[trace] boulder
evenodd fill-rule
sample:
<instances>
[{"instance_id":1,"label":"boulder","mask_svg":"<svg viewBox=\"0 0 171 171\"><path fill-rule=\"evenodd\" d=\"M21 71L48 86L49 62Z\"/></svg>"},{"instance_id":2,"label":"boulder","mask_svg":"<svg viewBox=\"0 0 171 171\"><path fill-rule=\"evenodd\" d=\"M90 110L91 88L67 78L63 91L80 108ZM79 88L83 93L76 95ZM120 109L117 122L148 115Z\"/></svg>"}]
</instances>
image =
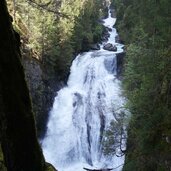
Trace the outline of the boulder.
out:
<instances>
[{"instance_id":1,"label":"boulder","mask_svg":"<svg viewBox=\"0 0 171 171\"><path fill-rule=\"evenodd\" d=\"M104 45L103 48L104 49L109 51L113 51L116 52L117 51L117 47L114 45L110 43L108 43Z\"/></svg>"}]
</instances>

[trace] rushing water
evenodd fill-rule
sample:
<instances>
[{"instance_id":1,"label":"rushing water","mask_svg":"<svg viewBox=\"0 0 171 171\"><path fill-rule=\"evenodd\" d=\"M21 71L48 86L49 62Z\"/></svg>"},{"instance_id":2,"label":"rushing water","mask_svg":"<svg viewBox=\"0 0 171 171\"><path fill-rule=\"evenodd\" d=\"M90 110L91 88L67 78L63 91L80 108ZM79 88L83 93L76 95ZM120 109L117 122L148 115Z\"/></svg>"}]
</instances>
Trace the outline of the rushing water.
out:
<instances>
[{"instance_id":1,"label":"rushing water","mask_svg":"<svg viewBox=\"0 0 171 171\"><path fill-rule=\"evenodd\" d=\"M103 141L108 138L105 135L105 131L109 128L111 121L117 122L119 115L114 111L120 111L124 103L124 99L121 95L120 81L116 78L117 62L116 53L121 53L123 45L116 43L115 38L117 34L116 30L113 26L116 19L111 17L110 11L109 13L109 17L104 20L104 25L107 27L112 29L107 43L111 43L117 46L117 52L108 51L103 49L104 42L100 50L92 51L78 55L72 64L69 79L66 87L62 89L58 92L54 102L52 110L51 110L48 124L48 128L46 136L42 143L44 153L46 160L52 164L61 171L83 171L83 167L92 168L114 168L124 163L124 157L117 157L116 154L107 156L103 154ZM120 151L119 147L116 147L116 153ZM114 171L120 171L122 167L120 167ZM115 133L118 130L114 130Z\"/></svg>"}]
</instances>

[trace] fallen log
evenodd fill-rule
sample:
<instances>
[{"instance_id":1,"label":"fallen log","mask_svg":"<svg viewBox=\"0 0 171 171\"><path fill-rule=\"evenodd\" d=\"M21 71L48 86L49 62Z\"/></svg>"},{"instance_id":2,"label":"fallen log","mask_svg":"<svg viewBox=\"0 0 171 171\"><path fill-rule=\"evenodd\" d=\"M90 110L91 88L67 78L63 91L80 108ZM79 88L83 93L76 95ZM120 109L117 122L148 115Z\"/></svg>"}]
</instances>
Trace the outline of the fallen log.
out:
<instances>
[{"instance_id":1,"label":"fallen log","mask_svg":"<svg viewBox=\"0 0 171 171\"><path fill-rule=\"evenodd\" d=\"M111 168L110 170L109 168L105 169L93 169L83 168L84 170L91 171L110 171L114 169Z\"/></svg>"}]
</instances>

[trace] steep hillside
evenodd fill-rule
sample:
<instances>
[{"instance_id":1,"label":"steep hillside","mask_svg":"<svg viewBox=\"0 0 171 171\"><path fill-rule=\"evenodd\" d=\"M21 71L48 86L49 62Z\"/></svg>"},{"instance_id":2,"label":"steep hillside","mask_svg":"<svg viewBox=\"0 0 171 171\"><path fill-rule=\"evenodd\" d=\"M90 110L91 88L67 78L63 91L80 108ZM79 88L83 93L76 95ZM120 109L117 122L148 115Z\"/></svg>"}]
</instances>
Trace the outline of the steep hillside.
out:
<instances>
[{"instance_id":1,"label":"steep hillside","mask_svg":"<svg viewBox=\"0 0 171 171\"><path fill-rule=\"evenodd\" d=\"M171 46L171 22L170 24L171 16L171 1L167 0L154 0L144 1L142 0L138 1L132 0L128 1L118 0L112 0L117 10L117 26L121 36L121 39L126 43L126 54L124 78L123 86L128 100L127 106L132 114L130 121L128 133L128 137L126 159L125 165L123 171L132 171L134 170L139 171L165 171L171 169L171 161L170 157L171 153L171 105Z\"/></svg>"},{"instance_id":2,"label":"steep hillside","mask_svg":"<svg viewBox=\"0 0 171 171\"><path fill-rule=\"evenodd\" d=\"M26 78L32 98L33 108L36 118L38 132L38 136L42 138L46 130L46 124L48 117L48 113L52 105L55 94L66 82L69 73L69 69L72 61L78 52L84 51L93 48L98 48L95 43L99 42L104 28L102 26L99 21L102 16L106 15L107 2L103 0L90 1L92 0L84 1L79 0L75 1L57 1L53 0L49 2L45 0L38 1L36 0L32 1L30 0L26 1L20 0L16 1L8 0L8 5L10 13L13 18L13 23L15 28L19 33L21 37L22 62L25 69Z\"/></svg>"}]
</instances>

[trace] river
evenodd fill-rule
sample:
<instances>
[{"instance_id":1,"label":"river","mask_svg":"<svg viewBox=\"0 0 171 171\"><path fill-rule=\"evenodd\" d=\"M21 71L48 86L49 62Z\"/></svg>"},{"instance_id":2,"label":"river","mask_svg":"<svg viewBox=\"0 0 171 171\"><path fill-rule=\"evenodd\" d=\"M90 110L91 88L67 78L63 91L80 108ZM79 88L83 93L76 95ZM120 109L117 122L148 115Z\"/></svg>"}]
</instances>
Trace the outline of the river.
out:
<instances>
[{"instance_id":1,"label":"river","mask_svg":"<svg viewBox=\"0 0 171 171\"><path fill-rule=\"evenodd\" d=\"M125 139L122 143L122 136L119 132L120 128L113 126L113 135L107 135L107 130L111 127L111 122L118 126L121 119L121 115L123 112L123 108L125 101L122 96L121 83L119 79L117 79L117 61L116 54L123 52L123 45L116 43L115 39L117 35L116 29L112 27L115 23L116 19L111 17L110 9L109 12L109 17L104 20L104 25L110 29L110 36L107 42L102 42L100 50L89 51L78 55L73 62L70 71L70 75L68 81L67 86L58 91L50 114L46 136L42 143L43 150L46 160L51 163L60 171L86 171L82 168L90 168L94 169L105 168L116 168L115 171L120 171L123 167L117 167L124 163L124 155L120 157L121 149L119 148L124 148L125 144ZM117 51L116 52L104 50L103 47L107 43L111 43L117 47ZM110 149L110 147L116 150L111 154L105 154L104 149ZM112 136L113 140L111 142L110 140ZM122 125L123 130L124 130L124 126ZM103 147L107 144L107 147Z\"/></svg>"}]
</instances>

